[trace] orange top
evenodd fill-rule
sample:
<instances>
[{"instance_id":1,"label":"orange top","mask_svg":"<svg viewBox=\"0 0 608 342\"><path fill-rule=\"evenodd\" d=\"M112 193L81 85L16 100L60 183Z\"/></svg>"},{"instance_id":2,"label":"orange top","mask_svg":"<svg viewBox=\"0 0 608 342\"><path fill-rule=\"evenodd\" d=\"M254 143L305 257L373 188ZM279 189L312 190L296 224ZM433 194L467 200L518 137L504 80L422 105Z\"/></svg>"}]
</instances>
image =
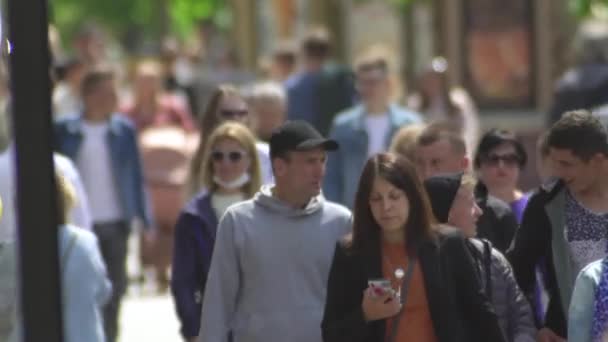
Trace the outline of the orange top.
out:
<instances>
[{"instance_id":1,"label":"orange top","mask_svg":"<svg viewBox=\"0 0 608 342\"><path fill-rule=\"evenodd\" d=\"M414 268L411 280L409 286L405 306L400 313L400 315L406 315L400 319L395 342L406 342L410 341L425 342L436 342L437 340L432 323L422 271L418 261ZM384 242L382 246L383 270L383 275L385 279L390 279L395 291L401 287L401 282L395 277L394 273L397 268L402 268L405 274L407 270L409 259L402 244L391 244ZM386 330L386 340L390 337L393 324L395 318L387 319Z\"/></svg>"}]
</instances>

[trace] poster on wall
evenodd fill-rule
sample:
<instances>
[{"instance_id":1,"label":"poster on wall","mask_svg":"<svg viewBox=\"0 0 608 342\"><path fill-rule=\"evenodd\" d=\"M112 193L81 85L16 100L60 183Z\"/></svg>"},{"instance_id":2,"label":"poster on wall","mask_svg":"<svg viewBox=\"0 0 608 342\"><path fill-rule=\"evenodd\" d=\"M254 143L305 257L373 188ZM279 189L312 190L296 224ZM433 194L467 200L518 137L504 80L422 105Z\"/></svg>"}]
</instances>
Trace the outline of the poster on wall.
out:
<instances>
[{"instance_id":1,"label":"poster on wall","mask_svg":"<svg viewBox=\"0 0 608 342\"><path fill-rule=\"evenodd\" d=\"M464 65L466 85L480 107L491 108L517 108L534 106L534 82L532 49L533 45L533 4L531 0L466 0L464 4Z\"/></svg>"}]
</instances>

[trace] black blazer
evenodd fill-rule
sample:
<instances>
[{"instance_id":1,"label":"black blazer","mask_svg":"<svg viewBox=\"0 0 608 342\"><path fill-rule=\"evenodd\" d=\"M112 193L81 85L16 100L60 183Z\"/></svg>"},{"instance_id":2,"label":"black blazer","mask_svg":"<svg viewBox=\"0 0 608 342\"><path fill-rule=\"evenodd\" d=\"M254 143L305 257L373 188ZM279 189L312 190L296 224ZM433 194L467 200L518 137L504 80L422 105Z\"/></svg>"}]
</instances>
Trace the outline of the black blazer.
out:
<instances>
[{"instance_id":1,"label":"black blazer","mask_svg":"<svg viewBox=\"0 0 608 342\"><path fill-rule=\"evenodd\" d=\"M465 240L459 231L449 228L442 228L436 239L427 241L421 245L417 256L422 270L432 322L436 336L440 342L498 342L505 341L496 316L490 303L483 293L472 258L465 246ZM354 252L339 242L336 249L329 277L327 298L322 326L323 342L384 342L386 321L382 320L366 323L364 319L362 308L363 291L367 288L369 279L382 277L380 245L374 251L364 252Z\"/></svg>"}]
</instances>

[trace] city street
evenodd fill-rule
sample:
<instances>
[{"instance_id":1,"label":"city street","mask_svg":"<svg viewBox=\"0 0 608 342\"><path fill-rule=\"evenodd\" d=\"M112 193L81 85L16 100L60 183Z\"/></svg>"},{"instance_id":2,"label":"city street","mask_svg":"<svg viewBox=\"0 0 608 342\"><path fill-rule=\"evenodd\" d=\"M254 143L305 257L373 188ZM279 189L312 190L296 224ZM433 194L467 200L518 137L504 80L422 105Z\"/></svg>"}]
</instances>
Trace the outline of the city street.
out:
<instances>
[{"instance_id":1,"label":"city street","mask_svg":"<svg viewBox=\"0 0 608 342\"><path fill-rule=\"evenodd\" d=\"M119 342L178 342L182 341L179 335L179 325L171 296L169 291L163 294L158 294L153 281L153 273L145 273L145 280L143 285L133 281L123 303L120 321L121 321ZM131 279L136 279L140 269L138 258L139 250L137 235L132 233L129 243L129 254L127 262L128 272Z\"/></svg>"},{"instance_id":2,"label":"city street","mask_svg":"<svg viewBox=\"0 0 608 342\"><path fill-rule=\"evenodd\" d=\"M131 290L123 305L121 319L121 329L120 342L137 342L141 341L154 342L177 342L181 341L179 334L179 325L175 313L172 299L168 293L163 295L147 294L138 294Z\"/></svg>"}]
</instances>

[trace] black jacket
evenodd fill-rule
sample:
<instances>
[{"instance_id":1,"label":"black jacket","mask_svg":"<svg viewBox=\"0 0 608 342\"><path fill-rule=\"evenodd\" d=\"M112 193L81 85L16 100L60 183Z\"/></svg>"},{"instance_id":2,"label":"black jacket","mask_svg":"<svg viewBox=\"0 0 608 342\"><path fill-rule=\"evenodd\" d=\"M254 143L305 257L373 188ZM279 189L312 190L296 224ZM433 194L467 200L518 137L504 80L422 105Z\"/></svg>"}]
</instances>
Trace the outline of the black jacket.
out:
<instances>
[{"instance_id":1,"label":"black jacket","mask_svg":"<svg viewBox=\"0 0 608 342\"><path fill-rule=\"evenodd\" d=\"M522 224L515 238L512 249L508 252L507 256L513 267L516 278L520 287L533 304L534 287L536 282L536 266L542 261L547 271L545 282L549 297L549 302L544 324L537 322L539 326L546 326L562 337L567 337L567 327L566 314L563 308L557 281L552 243L552 225L545 209L546 205L552 201L558 193L564 190L563 182L559 182L550 189L539 189L530 197L522 219Z\"/></svg>"},{"instance_id":2,"label":"black jacket","mask_svg":"<svg viewBox=\"0 0 608 342\"><path fill-rule=\"evenodd\" d=\"M422 270L429 307L435 333L439 342L476 342L499 342L504 340L496 315L481 288L472 258L467 249L464 238L459 231L443 227L436 240L430 240L421 245L417 256ZM380 246L367 252L352 251L342 244L338 244L329 277L327 298L322 326L323 342L382 342L385 336L385 319L367 323L364 319L362 308L363 291L368 287L368 279L382 278L382 270Z\"/></svg>"},{"instance_id":3,"label":"black jacket","mask_svg":"<svg viewBox=\"0 0 608 342\"><path fill-rule=\"evenodd\" d=\"M477 237L489 240L496 249L504 254L510 246L514 237L518 227L517 220L510 207L507 203L488 194L488 189L481 183L479 183L475 190L475 195L478 206L482 209L483 213L479 218L477 222Z\"/></svg>"}]
</instances>

